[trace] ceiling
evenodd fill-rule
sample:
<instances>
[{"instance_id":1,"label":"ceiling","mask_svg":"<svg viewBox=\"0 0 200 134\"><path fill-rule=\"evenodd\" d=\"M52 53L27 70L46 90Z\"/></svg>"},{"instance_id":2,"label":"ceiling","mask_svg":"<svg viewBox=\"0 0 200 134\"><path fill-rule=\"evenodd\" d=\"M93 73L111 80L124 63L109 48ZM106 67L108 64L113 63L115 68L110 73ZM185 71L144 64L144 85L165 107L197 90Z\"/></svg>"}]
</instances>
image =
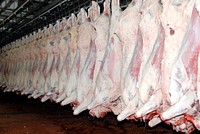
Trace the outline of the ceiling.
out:
<instances>
[{"instance_id":1,"label":"ceiling","mask_svg":"<svg viewBox=\"0 0 200 134\"><path fill-rule=\"evenodd\" d=\"M68 16L73 12L73 13L77 13L82 7L88 8L91 4L91 0L0 0L0 47L1 47L32 32L49 24L49 23L53 23L57 20ZM126 6L131 0L121 0L121 7L125 8ZM102 3L106 0L94 0L97 1L102 7Z\"/></svg>"}]
</instances>

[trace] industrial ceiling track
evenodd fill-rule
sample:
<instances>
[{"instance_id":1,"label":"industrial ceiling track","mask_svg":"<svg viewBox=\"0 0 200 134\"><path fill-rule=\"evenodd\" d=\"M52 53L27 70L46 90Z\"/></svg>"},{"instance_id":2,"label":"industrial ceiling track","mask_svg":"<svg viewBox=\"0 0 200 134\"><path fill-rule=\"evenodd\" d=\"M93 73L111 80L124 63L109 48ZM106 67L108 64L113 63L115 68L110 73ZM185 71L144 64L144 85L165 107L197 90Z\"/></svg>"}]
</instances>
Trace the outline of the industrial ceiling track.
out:
<instances>
[{"instance_id":1,"label":"industrial ceiling track","mask_svg":"<svg viewBox=\"0 0 200 134\"><path fill-rule=\"evenodd\" d=\"M71 13L75 13L75 14L79 12L80 8L84 7L86 10L91 4L91 0L0 0L0 47L1 47L14 41L39 29L44 27L51 23L55 23L56 21L57 20L62 18L63 17L68 17ZM121 0L121 8L125 8L131 0ZM104 1L105 0L94 0L97 1L101 7Z\"/></svg>"}]
</instances>

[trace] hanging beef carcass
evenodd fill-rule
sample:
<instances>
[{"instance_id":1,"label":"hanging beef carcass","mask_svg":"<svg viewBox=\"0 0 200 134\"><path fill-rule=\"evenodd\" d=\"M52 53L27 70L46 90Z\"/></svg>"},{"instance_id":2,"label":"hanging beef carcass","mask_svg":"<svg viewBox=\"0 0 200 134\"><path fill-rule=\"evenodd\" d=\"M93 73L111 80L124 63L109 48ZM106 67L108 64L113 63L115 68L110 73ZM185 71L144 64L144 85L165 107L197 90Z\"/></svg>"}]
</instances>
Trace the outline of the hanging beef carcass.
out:
<instances>
[{"instance_id":1,"label":"hanging beef carcass","mask_svg":"<svg viewBox=\"0 0 200 134\"><path fill-rule=\"evenodd\" d=\"M46 44L47 55L46 62L43 66L40 74L40 80L38 84L39 86L40 94L37 95L37 97L43 96L42 100L41 101L47 100L45 99L49 97L50 96L46 96L46 92L47 94L51 89L53 85L52 78L52 73L56 59L54 55L54 42L55 44L57 43L56 40L57 42L54 32L53 25L49 25L47 36L47 41L42 42ZM56 52L56 49L55 50Z\"/></svg>"},{"instance_id":2,"label":"hanging beef carcass","mask_svg":"<svg viewBox=\"0 0 200 134\"><path fill-rule=\"evenodd\" d=\"M47 42L45 38L45 34L42 32L39 33L41 34L37 36L38 40L35 45L36 48L39 53L38 54L37 65L38 65L34 76L34 80L33 85L34 91L31 96L34 98L37 98L44 94L45 92L43 88L44 88L45 78L45 72L47 69L48 65L47 65L49 60L47 59L49 59L48 54L51 52L49 46L48 47ZM51 26L48 28L51 29ZM46 31L48 30L47 28Z\"/></svg>"},{"instance_id":3,"label":"hanging beef carcass","mask_svg":"<svg viewBox=\"0 0 200 134\"><path fill-rule=\"evenodd\" d=\"M74 28L74 23L72 26L72 16L70 16L67 21L67 24L68 28L66 32L67 32L66 35L67 43L66 41L68 48L67 57L65 58L65 62L63 68L61 72L66 71L66 76L61 73L61 75L59 79L60 79L59 82L60 84L59 88L59 92L61 92L56 100L57 103L60 102L66 98L67 94L67 86L70 76L73 65L73 62L75 57L76 51L76 47L72 46L73 42L77 43L76 42L75 37L77 36L76 33L76 27L77 29L76 25ZM60 90L60 86L62 85L63 85L63 88L62 86ZM72 32L72 36L71 34Z\"/></svg>"},{"instance_id":4,"label":"hanging beef carcass","mask_svg":"<svg viewBox=\"0 0 200 134\"><path fill-rule=\"evenodd\" d=\"M56 63L55 64L54 70L57 72L57 75L51 76L58 82L57 87L53 87L56 89L51 91L54 91L49 93L50 96L51 94L55 102L58 97L58 95L60 95L66 87L66 85L68 77L68 72L69 56L69 40L70 42L69 31L70 26L69 22L67 25L67 21L66 18L63 18L61 22L61 23L57 21L57 28L54 26L57 31L58 36L56 37L60 40L58 44L54 44L57 45L58 53L58 57L59 57Z\"/></svg>"},{"instance_id":5,"label":"hanging beef carcass","mask_svg":"<svg viewBox=\"0 0 200 134\"><path fill-rule=\"evenodd\" d=\"M60 57L59 55L60 51L58 47L59 43L60 43L60 39L61 39L59 35L60 31L59 30L60 26L60 22L58 21L57 21L52 30L52 34L53 35L49 36L49 40L47 44L47 45L49 44L52 51L52 53L49 53L49 56L52 61L49 60L48 62L51 63L49 70L46 75L45 94L42 99L41 101L43 102L50 98L52 98L54 101L56 96L55 92L56 93L58 89L58 79L60 62Z\"/></svg>"},{"instance_id":6,"label":"hanging beef carcass","mask_svg":"<svg viewBox=\"0 0 200 134\"><path fill-rule=\"evenodd\" d=\"M23 73L25 69L25 64L26 66L25 62L25 58L26 52L25 51L26 49L24 44L21 44L24 46L20 46L20 48L18 52L18 54L21 50L22 53L19 54L19 61L18 65L19 63L17 74L17 82L15 88L12 90L17 91L21 90L23 84L23 80L24 76L23 78ZM9 66L9 72L11 68Z\"/></svg>"},{"instance_id":7,"label":"hanging beef carcass","mask_svg":"<svg viewBox=\"0 0 200 134\"><path fill-rule=\"evenodd\" d=\"M76 91L75 91L77 86L78 72L78 68L80 63L79 54L79 50L77 49L78 33L78 21L75 15L76 14L71 14L71 21L72 25L70 31L70 43L69 41L70 53L70 71L69 78L67 82L67 86L65 91L61 97L62 102L61 105L65 105L70 103L76 100Z\"/></svg>"},{"instance_id":8,"label":"hanging beef carcass","mask_svg":"<svg viewBox=\"0 0 200 134\"><path fill-rule=\"evenodd\" d=\"M80 105L75 109L74 113L75 115L78 114L84 110L86 110L88 105L91 103L93 92L92 93L93 76L93 72L95 67L96 53L96 48L94 43L93 36L94 35L96 34L93 26L91 22L87 21L85 22L81 21L84 22L80 25L78 30L79 32L78 46L80 50L80 61L79 76L77 90L77 101ZM87 14L89 14L90 20L92 20L95 14L93 14L93 9ZM81 12L85 12L84 9L81 9ZM87 32L90 34L85 34ZM86 17L86 12L85 15Z\"/></svg>"},{"instance_id":9,"label":"hanging beef carcass","mask_svg":"<svg viewBox=\"0 0 200 134\"><path fill-rule=\"evenodd\" d=\"M96 79L105 53L107 41L109 24L110 5L110 1L108 0L104 2L104 11L100 16L100 9L98 3L92 1L92 5L91 9L89 13L92 15L90 19L95 31L92 32L93 38L90 42L90 52L81 75L80 79L82 83L80 83L81 87L79 91L77 88L78 94L78 102L81 104L75 109L74 114L77 114L84 110L86 110L88 105L90 104L93 99L94 90L96 85ZM84 81L89 79L89 82Z\"/></svg>"},{"instance_id":10,"label":"hanging beef carcass","mask_svg":"<svg viewBox=\"0 0 200 134\"><path fill-rule=\"evenodd\" d=\"M4 61L5 62L2 57L4 56L5 57L4 55L3 48L0 50L0 71L1 69L0 74L0 87L4 86L3 85L3 80L4 82L3 77Z\"/></svg>"},{"instance_id":11,"label":"hanging beef carcass","mask_svg":"<svg viewBox=\"0 0 200 134\"><path fill-rule=\"evenodd\" d=\"M30 44L29 47L30 51L29 52L30 60L28 73L29 73L27 81L27 85L26 89L22 91L22 94L31 94L33 91L32 84L35 70L35 66L34 64L36 59L35 50L34 43L35 43L34 39L34 35L30 35L29 37L30 39L28 43Z\"/></svg>"},{"instance_id":12,"label":"hanging beef carcass","mask_svg":"<svg viewBox=\"0 0 200 134\"><path fill-rule=\"evenodd\" d=\"M98 74L102 65L104 59L105 51L106 53L106 48L108 41L109 32L110 20L110 0L106 0L104 3L104 9L103 13L99 16L99 12L100 12L98 8L99 7L97 3L95 2L92 3L94 9L93 10L94 13L92 23L95 28L96 32L96 35L94 35L94 40L96 47L96 61L94 70L93 75L93 82L92 91L94 95L98 95L97 94L95 91L96 86L97 84L97 80ZM98 117L102 114L107 111L107 108L101 107L100 106L95 108L91 110L90 109L90 114ZM95 96L92 96L92 98L93 100ZM90 99L89 97L88 99Z\"/></svg>"},{"instance_id":13,"label":"hanging beef carcass","mask_svg":"<svg viewBox=\"0 0 200 134\"><path fill-rule=\"evenodd\" d=\"M119 0L116 0L112 1L112 12L110 26L109 37L107 46L106 50L100 71L98 75L96 89L95 88L95 93L96 93L93 101L88 107L89 110L96 107L96 108L104 106L106 108L98 109L100 111L96 112L100 115L94 115L98 117L103 115L104 113L112 110L114 113L118 113L118 109L120 112L120 109L111 108L112 106L111 102L115 101L119 99L120 91L120 75L122 63L122 52L121 43L117 35L116 34L116 30L119 25L119 23L117 20L121 12Z\"/></svg>"},{"instance_id":14,"label":"hanging beef carcass","mask_svg":"<svg viewBox=\"0 0 200 134\"><path fill-rule=\"evenodd\" d=\"M184 115L183 119L184 118L186 118L193 122L193 119L188 118L188 116L193 117L197 116L199 107L197 93L197 87L198 65L198 56L200 45L200 41L198 37L198 36L200 32L200 17L198 13L198 12L194 6L195 2L189 2L188 5L190 17L189 23L187 27L187 31L184 36L184 38L181 43L181 48L179 51L179 55L177 56L172 68L169 93L170 93L169 99L170 107L162 113L161 118L164 120L168 120L174 117ZM194 128L191 128L187 130L192 132ZM188 120L181 122L187 124ZM187 125L186 128L187 129Z\"/></svg>"},{"instance_id":15,"label":"hanging beef carcass","mask_svg":"<svg viewBox=\"0 0 200 134\"><path fill-rule=\"evenodd\" d=\"M8 73L9 72L11 67L12 61L11 59L12 55L12 50L11 49L7 52L8 56L7 58L8 62L7 60L7 66L6 66L8 72L7 73L6 76L7 80L6 78L6 85L8 85L8 87L6 87L7 92L8 91L12 89L9 89L9 78L10 74Z\"/></svg>"},{"instance_id":16,"label":"hanging beef carcass","mask_svg":"<svg viewBox=\"0 0 200 134\"><path fill-rule=\"evenodd\" d=\"M0 74L0 87L3 87L4 83L4 76L3 71L4 73L3 69L4 71L5 60L5 56L6 58L5 54L4 50L5 51L2 47L0 54L0 71L1 69ZM4 58L3 59L3 57L4 57Z\"/></svg>"},{"instance_id":17,"label":"hanging beef carcass","mask_svg":"<svg viewBox=\"0 0 200 134\"><path fill-rule=\"evenodd\" d=\"M65 74L67 73L63 72L62 67L63 67L65 63L64 61L66 57L66 54L68 50L68 45L64 43L68 42L66 41L67 37L64 38L65 34L65 31L62 31L62 30L66 24L66 20L64 17L61 23L58 20L54 26L54 31L55 33L53 53L55 61L53 65L52 64L52 69L50 74L51 78L51 89L46 95L42 101L44 101L49 98L51 97L51 99L56 100L57 96L57 95L59 92L59 82L60 74L63 73L65 73L61 76L67 75ZM60 25L63 24L65 25Z\"/></svg>"},{"instance_id":18,"label":"hanging beef carcass","mask_svg":"<svg viewBox=\"0 0 200 134\"><path fill-rule=\"evenodd\" d=\"M32 40L31 45L32 51L31 51L34 57L32 63L33 61L32 66L30 72L31 70L31 77L30 75L31 79L29 85L27 93L25 90L25 94L31 94L36 90L36 86L37 82L39 75L38 77L39 73L39 69L38 71L39 67L40 63L39 64L40 58L39 51L39 47L37 47L37 43L38 43L36 35L35 31L33 34L33 42ZM44 29L46 29L45 27Z\"/></svg>"},{"instance_id":19,"label":"hanging beef carcass","mask_svg":"<svg viewBox=\"0 0 200 134\"><path fill-rule=\"evenodd\" d=\"M164 50L163 60L162 71L162 88L163 98L161 99L164 99L162 109L164 111L166 111L168 108L173 109L172 105L180 100L181 102L181 98L189 94L184 93L185 90L185 86L191 84L187 80L186 84L181 82L187 79L187 75L185 72L185 68L182 63L178 60L178 56L179 58L182 52L183 53L185 48L183 47L185 46L183 42L187 39L186 33L189 29L188 25L190 21L190 19L192 15L192 11L194 7L194 1L185 1L181 3L178 3L178 7L176 2L174 2L170 3L169 1L165 3L163 3L164 6L162 19L161 19L164 27L166 36L165 35ZM174 21L171 21L171 17L169 19L165 18L171 16L168 12L168 11L170 7L170 11L175 10L177 14L173 20ZM165 112L164 113L164 117L163 115L161 116L163 120L169 119L171 112ZM172 124L183 118L181 116L179 117L176 116L177 120L175 122L172 118L169 122ZM162 120L157 120L157 122L150 122L151 126L153 126ZM176 79L176 77L182 79L180 83L179 81L181 80ZM175 112L179 113L178 108ZM192 90L189 86L187 89ZM176 8L180 8L180 10L176 10ZM191 100L193 97L193 95L191 95ZM190 60L190 58L187 58L187 60ZM188 104L184 106L188 107ZM174 72L174 71L178 71L179 72ZM177 66L177 62L179 62L178 64ZM187 93L191 93L193 92L189 92ZM174 69L179 68L176 70Z\"/></svg>"},{"instance_id":20,"label":"hanging beef carcass","mask_svg":"<svg viewBox=\"0 0 200 134\"><path fill-rule=\"evenodd\" d=\"M2 49L2 54L1 54L4 58L0 61L2 61L1 64L2 68L1 75L2 73L1 80L2 80L1 83L1 87L5 88L6 86L6 68L8 56L7 54L8 50L7 52L7 46L4 46ZM3 91L6 92L6 90ZM16 47L16 42L15 45Z\"/></svg>"},{"instance_id":21,"label":"hanging beef carcass","mask_svg":"<svg viewBox=\"0 0 200 134\"><path fill-rule=\"evenodd\" d=\"M8 71L9 73L9 66L7 65L12 64L12 61L9 60L9 57L13 54L10 53L11 51L7 51L10 52L5 54L8 56L6 56L6 60L4 68L4 74L5 78L4 76L5 80L6 87L5 91L11 91L15 89L16 89L16 85L12 86L14 87L8 87L10 86L6 84L8 84L7 81L8 83L7 78L9 74ZM19 54L17 57L19 57L18 61L20 61L21 58ZM17 49L13 50L13 51L18 52L19 49ZM12 49L14 49L13 46ZM19 66L19 63L18 64Z\"/></svg>"},{"instance_id":22,"label":"hanging beef carcass","mask_svg":"<svg viewBox=\"0 0 200 134\"><path fill-rule=\"evenodd\" d=\"M60 37L61 35L61 40L59 45L60 51L61 52L60 55L61 59L60 62L62 67L59 75L58 82L58 96L56 100L57 103L64 99L65 95L66 88L67 86L67 82L69 78L69 76L71 69L69 68L73 67L70 65L71 61L71 59L70 55L72 48L71 50L69 45L70 41L70 34L71 22L71 18L69 18L65 23L65 18L63 21L62 28L63 26L62 31Z\"/></svg>"},{"instance_id":23,"label":"hanging beef carcass","mask_svg":"<svg viewBox=\"0 0 200 134\"><path fill-rule=\"evenodd\" d=\"M7 81L6 86L7 84L6 90L8 91L12 90L11 83L11 81L13 77L13 69L12 71L14 64L13 58L14 52L13 54L14 50L12 47L10 47L8 53L7 52L8 56L7 58L8 62L7 60L7 66L8 72L9 72L11 73L7 73L7 79L6 83Z\"/></svg>"},{"instance_id":24,"label":"hanging beef carcass","mask_svg":"<svg viewBox=\"0 0 200 134\"><path fill-rule=\"evenodd\" d=\"M29 80L29 76L31 72L30 70L31 66L31 51L33 50L30 49L30 45L28 41L29 41L28 38L29 37L26 37L25 42L26 48L25 59L24 63L25 61L25 66L23 76L23 81L22 88L20 90L23 95L23 91L27 89Z\"/></svg>"},{"instance_id":25,"label":"hanging beef carcass","mask_svg":"<svg viewBox=\"0 0 200 134\"><path fill-rule=\"evenodd\" d=\"M140 70L141 58L141 51L143 46L141 38L141 35L138 27L139 27L140 18L141 18L140 8L142 4L142 1L137 1L133 0L129 5L122 13L119 18L119 24L120 22L118 29L116 33L122 43L122 62L121 83L122 97L124 102L127 107L118 117L118 121L128 117L123 115L128 111L130 112L131 110L134 111L135 107L133 106L129 108L131 104L130 102L133 99L137 98L137 92L136 85L138 77L138 71ZM138 102L137 99L136 99L134 105L135 103L137 107ZM136 19L131 19L133 17Z\"/></svg>"},{"instance_id":26,"label":"hanging beef carcass","mask_svg":"<svg viewBox=\"0 0 200 134\"><path fill-rule=\"evenodd\" d=\"M24 40L25 49L24 58L24 63L23 76L22 85L20 89L17 91L21 91L19 92L23 93L21 92L27 88L29 74L30 60L31 62L30 57L30 50L31 52L30 47L28 43L28 37L26 36Z\"/></svg>"},{"instance_id":27,"label":"hanging beef carcass","mask_svg":"<svg viewBox=\"0 0 200 134\"><path fill-rule=\"evenodd\" d=\"M18 62L20 58L14 61L14 60L10 62L8 60L7 62L9 55L8 57L8 53L7 52L6 60L4 66L4 70L5 72L4 73L5 77L3 78L6 78L6 74L8 73L7 70L8 72L6 65L8 65L8 62L10 64L14 64L12 65L16 66L20 64ZM13 83L9 86L10 85L5 85L7 86L5 90L6 91L10 91L15 89L16 85L16 78ZM13 45L11 48L13 52L14 55L12 55L18 57L21 55L16 55L17 52L18 54L18 50L19 50L16 45L16 43L14 47ZM17 68L16 67L11 69L15 69L10 71L14 74L11 75L15 75L11 77L11 81L13 78L14 77L18 76L16 74ZM9 56L11 54L10 52ZM14 58L13 56L12 58Z\"/></svg>"},{"instance_id":28,"label":"hanging beef carcass","mask_svg":"<svg viewBox=\"0 0 200 134\"><path fill-rule=\"evenodd\" d=\"M5 70L6 60L7 59L6 52L6 48L5 47L7 46L5 46L1 48L1 59L0 60L1 60L0 64L1 68L0 75L0 85L3 89L5 86L5 73L4 75ZM14 44L13 47L17 46L16 45L16 43L12 43Z\"/></svg>"},{"instance_id":29,"label":"hanging beef carcass","mask_svg":"<svg viewBox=\"0 0 200 134\"><path fill-rule=\"evenodd\" d=\"M67 79L66 80L62 79L64 80L62 81L66 83L66 87L61 95L57 98L56 102L64 101L65 99L65 101L69 100L69 101L73 102L74 99L75 101L76 96L75 92L73 92L76 88L77 79L78 75L78 64L80 63L79 56L79 51L77 48L78 32L78 28L81 18L79 13L78 18L76 18L75 14L71 14L71 16L68 20L69 25L70 23L69 36L69 48L65 63L66 64L65 69L67 75ZM62 102L61 105L65 105L64 102ZM67 98L68 96L68 100Z\"/></svg>"},{"instance_id":30,"label":"hanging beef carcass","mask_svg":"<svg viewBox=\"0 0 200 134\"><path fill-rule=\"evenodd\" d=\"M143 18L140 23L140 30L142 34L143 42L143 47L142 60L141 67L139 75L139 79L137 85L142 103L143 103L143 106L137 111L136 116L136 117L140 117L146 114L155 110L159 107L162 100L161 87L161 69L162 57L164 46L164 30L162 26L160 21L160 17L162 9L162 7L158 0L154 1L149 0L144 3L143 2L142 13L142 18ZM149 29L145 29L146 25L148 25ZM148 22L150 23L145 23Z\"/></svg>"},{"instance_id":31,"label":"hanging beef carcass","mask_svg":"<svg viewBox=\"0 0 200 134\"><path fill-rule=\"evenodd\" d=\"M48 40L44 42L46 45L47 55L46 62L43 67L40 74L41 74L40 77L42 79L39 83L40 87L40 89L39 89L41 93L38 97L41 96L43 96L42 101L45 101L47 97L48 99L49 97L50 96L46 96L46 92L47 93L51 90L52 86L51 79L52 81L51 73L52 75L52 71L55 63L55 58L53 53L54 49L54 45L55 41L54 43L55 36L54 32L53 25L50 24L48 30L47 35L47 39L45 40Z\"/></svg>"},{"instance_id":32,"label":"hanging beef carcass","mask_svg":"<svg viewBox=\"0 0 200 134\"><path fill-rule=\"evenodd\" d=\"M29 90L30 94L29 97L32 97L32 93L35 92L36 92L36 86L39 75L38 77L39 73L39 70L38 70L40 63L39 65L40 58L39 51L39 47L37 47L38 39L38 35L35 31L33 34L33 39L31 43L32 45L33 50L32 51L34 55L35 59L34 57L33 65L31 69L31 77L30 92Z\"/></svg>"},{"instance_id":33,"label":"hanging beef carcass","mask_svg":"<svg viewBox=\"0 0 200 134\"><path fill-rule=\"evenodd\" d=\"M162 90L164 99L164 103L163 108L166 109L168 104L171 103L176 103L172 101L177 101L175 97L176 92L173 93L169 92L171 79L172 68L181 48L182 42L185 34L186 33L182 31L187 31L187 27L189 20L190 16L188 11L193 9L189 6L189 1L183 1L179 3L171 1L168 0L163 2L162 22L166 34L164 52L163 58L162 73ZM171 16L171 13L168 11L173 11L173 15L174 13L176 15ZM176 5L179 4L179 6ZM188 10L187 7L187 5L188 6ZM180 95L176 96L179 97L179 96Z\"/></svg>"},{"instance_id":34,"label":"hanging beef carcass","mask_svg":"<svg viewBox=\"0 0 200 134\"><path fill-rule=\"evenodd\" d=\"M94 72L93 81L93 89L95 89L96 85L96 81L100 68L102 64L103 58L105 54L106 48L107 43L109 34L108 35L109 30L110 20L110 0L106 0L104 3L104 9L103 13L99 16L100 10L98 4L95 2L93 2L93 11L94 13L92 23L96 31L96 33L93 38L96 46L96 60Z\"/></svg>"},{"instance_id":35,"label":"hanging beef carcass","mask_svg":"<svg viewBox=\"0 0 200 134\"><path fill-rule=\"evenodd\" d=\"M126 87L132 89L132 91L127 92L127 96L131 92L132 98L125 110L118 116L120 120L125 118L131 115L135 115L136 114L136 117L140 117L141 110L139 110L143 104L141 103L146 103L150 96L156 93L156 95L160 95L162 93L160 92L156 92L157 85L159 85L160 79L160 68L162 57L163 43L164 39L163 32L162 28L159 22L159 15L161 11L161 6L158 1L145 1L143 4L141 9L142 13L139 29L140 34L139 32L138 39L140 41L138 45L143 45L137 49L135 53L136 55L138 50L139 51L138 56L135 56L135 59L131 68L127 75L127 78L130 78L125 80L125 91ZM155 108L155 106L153 105L159 104L159 97L162 98L159 96L157 96L158 101L156 100L155 104L150 101L151 105L150 106L148 102L143 108L142 106L142 112L150 112L150 110L156 110L151 108ZM148 25L149 29L144 28ZM134 81L130 83L130 80L134 80ZM147 25L146 22L150 22ZM135 85L134 87L131 85ZM153 30L150 29L152 28ZM148 105L147 107L145 106Z\"/></svg>"},{"instance_id":36,"label":"hanging beef carcass","mask_svg":"<svg viewBox=\"0 0 200 134\"><path fill-rule=\"evenodd\" d=\"M82 91L84 91L84 89L79 89L82 88L82 84L88 84L85 81L85 75L81 72L85 72L84 69L85 71L84 67L88 65L84 65L89 63L86 62L86 60L90 59L89 55L91 51L92 41L93 28L91 24L88 20L87 17L90 17L90 15L87 16L87 14L85 10L83 9L82 8L79 15L81 22L77 30L78 32L77 44L78 46L76 58L77 58L77 62L72 67L78 69L73 71L70 76L72 78L74 78L74 76L77 72L77 79L74 79L74 85L72 85L74 89L72 89L71 93L71 95L69 91L71 90L67 89L68 90L69 97L65 99L62 103L64 105L69 103L74 102L78 99L78 102L82 102L81 97L85 95L82 94ZM88 34L86 34L84 33L88 32ZM84 83L81 84L81 81L82 82ZM69 88L71 88L70 86Z\"/></svg>"}]
</instances>

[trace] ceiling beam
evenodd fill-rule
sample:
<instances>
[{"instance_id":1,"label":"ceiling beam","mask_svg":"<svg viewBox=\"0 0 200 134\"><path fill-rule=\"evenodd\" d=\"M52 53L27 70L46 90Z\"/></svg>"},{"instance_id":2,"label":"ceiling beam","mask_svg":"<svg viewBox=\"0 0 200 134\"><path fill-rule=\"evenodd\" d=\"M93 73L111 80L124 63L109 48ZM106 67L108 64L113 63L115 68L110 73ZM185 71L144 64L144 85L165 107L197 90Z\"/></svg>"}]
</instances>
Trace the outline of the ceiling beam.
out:
<instances>
[{"instance_id":1,"label":"ceiling beam","mask_svg":"<svg viewBox=\"0 0 200 134\"><path fill-rule=\"evenodd\" d=\"M13 0L11 0L7 3L6 3L5 7L1 9L0 14L1 14L9 7L10 7L13 2Z\"/></svg>"},{"instance_id":2,"label":"ceiling beam","mask_svg":"<svg viewBox=\"0 0 200 134\"><path fill-rule=\"evenodd\" d=\"M33 2L31 2L34 7L34 8L29 7L28 10L32 16L32 19L28 20L26 19L26 15L30 14L29 13L25 15L20 19L15 22L19 22L17 23L13 24L9 24L7 28L2 31L4 32L0 32L0 38L3 40L0 40L0 45L4 45L22 37L23 36L28 34L38 29L38 28L42 28L46 25L50 23L54 23L57 19L61 19L62 16L68 16L73 12L78 12L81 7L85 7L87 9L91 2L90 0L85 0L81 1L77 0L50 0L45 0L48 2L47 3L43 5L44 2L38 3L34 3L33 0L30 0ZM34 10L31 10L36 8L40 8L38 10L32 11Z\"/></svg>"},{"instance_id":3,"label":"ceiling beam","mask_svg":"<svg viewBox=\"0 0 200 134\"><path fill-rule=\"evenodd\" d=\"M2 3L6 0L0 0L0 6Z\"/></svg>"},{"instance_id":4,"label":"ceiling beam","mask_svg":"<svg viewBox=\"0 0 200 134\"><path fill-rule=\"evenodd\" d=\"M25 8L23 7L31 1L29 0L28 0L24 2L16 8L12 14L3 20L4 21L0 23L0 27L6 23L8 21L9 23L9 21L13 16L17 14L17 11L18 13L21 9Z\"/></svg>"},{"instance_id":5,"label":"ceiling beam","mask_svg":"<svg viewBox=\"0 0 200 134\"><path fill-rule=\"evenodd\" d=\"M15 9L11 9L7 8L7 9L4 10L7 11L13 12ZM22 11L22 12L26 13L30 13L27 11ZM0 11L1 10L5 8L0 7Z\"/></svg>"},{"instance_id":6,"label":"ceiling beam","mask_svg":"<svg viewBox=\"0 0 200 134\"><path fill-rule=\"evenodd\" d=\"M38 11L39 10L45 5L49 2L49 0L45 0L45 1L31 11L29 13L22 17L18 20L17 21L16 24L12 24L14 25L9 25L3 32L4 35L5 33L8 29L9 29L13 27L16 27L16 25L17 24L21 22L22 20L29 21L31 20L31 18L27 19L27 17L30 15L34 15L31 13ZM21 24L20 25L20 26L24 24L25 23Z\"/></svg>"},{"instance_id":7,"label":"ceiling beam","mask_svg":"<svg viewBox=\"0 0 200 134\"><path fill-rule=\"evenodd\" d=\"M40 4L44 2L45 1L40 1L32 0L33 4L34 3Z\"/></svg>"},{"instance_id":8,"label":"ceiling beam","mask_svg":"<svg viewBox=\"0 0 200 134\"><path fill-rule=\"evenodd\" d=\"M0 17L8 17L10 15L0 15ZM16 18L21 19L23 17L13 16ZM28 19L30 19L29 17Z\"/></svg>"},{"instance_id":9,"label":"ceiling beam","mask_svg":"<svg viewBox=\"0 0 200 134\"><path fill-rule=\"evenodd\" d=\"M5 9L1 7L0 6L0 10L4 10L7 11L5 10L12 11L15 9L7 9L9 8Z\"/></svg>"},{"instance_id":10,"label":"ceiling beam","mask_svg":"<svg viewBox=\"0 0 200 134\"><path fill-rule=\"evenodd\" d=\"M15 28L15 30L10 33L10 35L20 29L24 27L28 24L29 24L40 17L41 16L45 14L49 11L53 9L59 5L65 2L67 0L54 0L56 1L52 1L52 3L50 3L46 6L40 10L35 13L33 19L31 20L27 20L19 26Z\"/></svg>"}]
</instances>

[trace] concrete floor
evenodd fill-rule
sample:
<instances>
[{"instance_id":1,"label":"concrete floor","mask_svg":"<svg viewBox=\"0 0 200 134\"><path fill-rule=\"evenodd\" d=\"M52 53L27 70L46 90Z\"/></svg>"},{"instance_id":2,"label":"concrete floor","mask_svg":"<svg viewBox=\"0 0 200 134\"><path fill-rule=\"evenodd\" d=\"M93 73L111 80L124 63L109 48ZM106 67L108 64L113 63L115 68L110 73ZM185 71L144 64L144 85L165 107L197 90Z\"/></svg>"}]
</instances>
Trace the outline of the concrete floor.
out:
<instances>
[{"instance_id":1,"label":"concrete floor","mask_svg":"<svg viewBox=\"0 0 200 134\"><path fill-rule=\"evenodd\" d=\"M14 93L3 93L0 90L0 134L72 134L76 133L81 134L123 134L127 133L136 134L169 134L176 133L170 128L172 127L162 124L154 128L150 128L143 123L131 121L127 121L119 122L117 121L115 115L109 114L103 119L99 119L91 117L88 113L88 111L86 111L77 116L73 116L72 111L70 106L65 106L63 107L57 104L50 102L41 103L39 99L33 100L35 99L29 99L25 96L17 95Z\"/></svg>"}]
</instances>

